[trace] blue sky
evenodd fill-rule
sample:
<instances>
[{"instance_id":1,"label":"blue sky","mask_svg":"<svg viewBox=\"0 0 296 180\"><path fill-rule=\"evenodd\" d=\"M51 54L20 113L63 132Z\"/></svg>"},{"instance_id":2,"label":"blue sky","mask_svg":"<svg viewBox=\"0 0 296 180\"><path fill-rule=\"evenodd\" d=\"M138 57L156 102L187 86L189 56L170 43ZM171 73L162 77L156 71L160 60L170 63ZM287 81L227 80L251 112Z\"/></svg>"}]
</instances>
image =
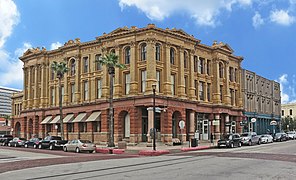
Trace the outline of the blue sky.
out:
<instances>
[{"instance_id":1,"label":"blue sky","mask_svg":"<svg viewBox=\"0 0 296 180\"><path fill-rule=\"evenodd\" d=\"M108 33L119 27L128 26L146 27L148 23L154 23L157 27L182 29L196 38L201 40L202 44L211 45L214 40L221 41L230 45L237 55L244 57L243 68L253 71L268 79L275 80L281 83L282 103L296 102L296 34L296 0L181 0L63 0L0 0L0 86L22 89L23 85L22 62L17 58L27 49L33 47L45 47L49 50L60 46L70 39L80 38L82 42L93 40L104 33Z\"/></svg>"}]
</instances>

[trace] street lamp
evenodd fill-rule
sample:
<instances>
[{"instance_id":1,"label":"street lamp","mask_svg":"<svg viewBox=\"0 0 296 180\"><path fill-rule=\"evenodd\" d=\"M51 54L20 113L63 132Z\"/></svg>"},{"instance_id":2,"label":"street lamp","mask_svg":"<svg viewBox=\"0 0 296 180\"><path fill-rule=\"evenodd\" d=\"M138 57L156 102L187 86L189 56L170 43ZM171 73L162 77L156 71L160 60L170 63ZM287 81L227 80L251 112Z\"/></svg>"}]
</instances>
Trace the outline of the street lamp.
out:
<instances>
[{"instance_id":1,"label":"street lamp","mask_svg":"<svg viewBox=\"0 0 296 180\"><path fill-rule=\"evenodd\" d=\"M156 136L155 121L156 123L155 116L155 112L156 114L155 109L155 104L156 88L156 84L152 84L153 94L153 150L156 151Z\"/></svg>"}]
</instances>

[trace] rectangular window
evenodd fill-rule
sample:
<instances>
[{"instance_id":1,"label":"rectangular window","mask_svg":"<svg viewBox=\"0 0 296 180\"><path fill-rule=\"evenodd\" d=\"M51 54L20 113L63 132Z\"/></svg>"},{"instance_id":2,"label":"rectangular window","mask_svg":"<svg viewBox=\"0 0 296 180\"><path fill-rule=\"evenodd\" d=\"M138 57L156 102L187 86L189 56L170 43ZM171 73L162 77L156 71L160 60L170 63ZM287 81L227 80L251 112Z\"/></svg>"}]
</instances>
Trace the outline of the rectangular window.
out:
<instances>
[{"instance_id":1,"label":"rectangular window","mask_svg":"<svg viewBox=\"0 0 296 180\"><path fill-rule=\"evenodd\" d=\"M187 96L188 92L188 77L186 76L184 77L185 87L185 93Z\"/></svg>"},{"instance_id":2,"label":"rectangular window","mask_svg":"<svg viewBox=\"0 0 296 180\"><path fill-rule=\"evenodd\" d=\"M62 104L64 101L64 86L60 87L63 89L61 89L62 91Z\"/></svg>"},{"instance_id":3,"label":"rectangular window","mask_svg":"<svg viewBox=\"0 0 296 180\"><path fill-rule=\"evenodd\" d=\"M211 61L209 60L207 60L207 75L210 75L210 65Z\"/></svg>"},{"instance_id":4,"label":"rectangular window","mask_svg":"<svg viewBox=\"0 0 296 180\"><path fill-rule=\"evenodd\" d=\"M51 69L51 80L54 80L54 70Z\"/></svg>"},{"instance_id":5,"label":"rectangular window","mask_svg":"<svg viewBox=\"0 0 296 180\"><path fill-rule=\"evenodd\" d=\"M199 64L198 68L199 68L198 72L202 74L204 74L204 63L205 59L200 57L199 58Z\"/></svg>"},{"instance_id":6,"label":"rectangular window","mask_svg":"<svg viewBox=\"0 0 296 180\"><path fill-rule=\"evenodd\" d=\"M235 67L234 72L234 81L237 82L237 69Z\"/></svg>"},{"instance_id":7,"label":"rectangular window","mask_svg":"<svg viewBox=\"0 0 296 180\"><path fill-rule=\"evenodd\" d=\"M98 99L101 98L102 94L102 80L101 79L97 79L97 93L96 96L97 94L96 98Z\"/></svg>"},{"instance_id":8,"label":"rectangular window","mask_svg":"<svg viewBox=\"0 0 296 180\"><path fill-rule=\"evenodd\" d=\"M141 71L141 92L145 92L146 86L146 70L142 70L144 71Z\"/></svg>"},{"instance_id":9,"label":"rectangular window","mask_svg":"<svg viewBox=\"0 0 296 180\"><path fill-rule=\"evenodd\" d=\"M92 125L93 132L101 132L101 121L94 121L93 120Z\"/></svg>"},{"instance_id":10,"label":"rectangular window","mask_svg":"<svg viewBox=\"0 0 296 180\"><path fill-rule=\"evenodd\" d=\"M87 132L87 123L85 122L80 122L79 125L79 132Z\"/></svg>"},{"instance_id":11,"label":"rectangular window","mask_svg":"<svg viewBox=\"0 0 296 180\"><path fill-rule=\"evenodd\" d=\"M74 132L74 124L72 123L67 123L67 128L68 132Z\"/></svg>"},{"instance_id":12,"label":"rectangular window","mask_svg":"<svg viewBox=\"0 0 296 180\"><path fill-rule=\"evenodd\" d=\"M46 133L48 133L52 132L52 130L53 124L46 124Z\"/></svg>"},{"instance_id":13,"label":"rectangular window","mask_svg":"<svg viewBox=\"0 0 296 180\"><path fill-rule=\"evenodd\" d=\"M204 101L204 82L199 82L199 99L203 101Z\"/></svg>"},{"instance_id":14,"label":"rectangular window","mask_svg":"<svg viewBox=\"0 0 296 180\"><path fill-rule=\"evenodd\" d=\"M209 83L207 83L207 101L210 102L211 100L211 84Z\"/></svg>"},{"instance_id":15,"label":"rectangular window","mask_svg":"<svg viewBox=\"0 0 296 180\"><path fill-rule=\"evenodd\" d=\"M195 91L195 96L197 96L198 92L198 81L196 80L194 81Z\"/></svg>"},{"instance_id":16,"label":"rectangular window","mask_svg":"<svg viewBox=\"0 0 296 180\"><path fill-rule=\"evenodd\" d=\"M230 88L230 92L231 100L231 105L234 105L234 90Z\"/></svg>"},{"instance_id":17,"label":"rectangular window","mask_svg":"<svg viewBox=\"0 0 296 180\"><path fill-rule=\"evenodd\" d=\"M220 85L220 98L222 104L223 98L223 87L224 86Z\"/></svg>"},{"instance_id":18,"label":"rectangular window","mask_svg":"<svg viewBox=\"0 0 296 180\"><path fill-rule=\"evenodd\" d=\"M130 91L130 73L126 73L125 76L125 94L128 95Z\"/></svg>"},{"instance_id":19,"label":"rectangular window","mask_svg":"<svg viewBox=\"0 0 296 180\"><path fill-rule=\"evenodd\" d=\"M194 56L194 72L197 72L198 70L198 61L197 56Z\"/></svg>"},{"instance_id":20,"label":"rectangular window","mask_svg":"<svg viewBox=\"0 0 296 180\"><path fill-rule=\"evenodd\" d=\"M55 91L54 87L52 87L50 88L51 92L51 105L55 105Z\"/></svg>"},{"instance_id":21,"label":"rectangular window","mask_svg":"<svg viewBox=\"0 0 296 180\"><path fill-rule=\"evenodd\" d=\"M102 70L102 66L100 62L99 61L101 57L101 54L97 54L95 57L96 68L95 66L96 70L95 68L96 71Z\"/></svg>"},{"instance_id":22,"label":"rectangular window","mask_svg":"<svg viewBox=\"0 0 296 180\"><path fill-rule=\"evenodd\" d=\"M84 71L84 73L87 73L88 71L88 57L83 57Z\"/></svg>"},{"instance_id":23,"label":"rectangular window","mask_svg":"<svg viewBox=\"0 0 296 180\"><path fill-rule=\"evenodd\" d=\"M282 110L282 116L284 116L284 110Z\"/></svg>"},{"instance_id":24,"label":"rectangular window","mask_svg":"<svg viewBox=\"0 0 296 180\"><path fill-rule=\"evenodd\" d=\"M85 81L84 84L84 100L88 100L88 81Z\"/></svg>"},{"instance_id":25,"label":"rectangular window","mask_svg":"<svg viewBox=\"0 0 296 180\"><path fill-rule=\"evenodd\" d=\"M71 84L71 102L74 102L75 100L75 84Z\"/></svg>"},{"instance_id":26,"label":"rectangular window","mask_svg":"<svg viewBox=\"0 0 296 180\"><path fill-rule=\"evenodd\" d=\"M171 76L171 85L172 83L171 87L172 95L175 95L176 94L175 89L176 84L175 83L175 76L173 73Z\"/></svg>"},{"instance_id":27,"label":"rectangular window","mask_svg":"<svg viewBox=\"0 0 296 180\"><path fill-rule=\"evenodd\" d=\"M233 67L229 67L229 79L232 83L233 81Z\"/></svg>"},{"instance_id":28,"label":"rectangular window","mask_svg":"<svg viewBox=\"0 0 296 180\"><path fill-rule=\"evenodd\" d=\"M161 83L160 78L160 71L156 71L157 87L156 88L157 93L158 92L160 92Z\"/></svg>"}]
</instances>

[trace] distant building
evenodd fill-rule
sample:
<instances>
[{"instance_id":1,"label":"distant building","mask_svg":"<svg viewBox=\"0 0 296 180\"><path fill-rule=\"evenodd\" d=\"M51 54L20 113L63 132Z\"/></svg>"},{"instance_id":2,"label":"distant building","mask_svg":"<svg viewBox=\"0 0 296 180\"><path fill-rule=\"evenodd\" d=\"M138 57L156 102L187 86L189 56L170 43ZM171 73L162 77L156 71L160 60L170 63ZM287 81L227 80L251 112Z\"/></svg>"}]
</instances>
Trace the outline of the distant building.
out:
<instances>
[{"instance_id":1,"label":"distant building","mask_svg":"<svg viewBox=\"0 0 296 180\"><path fill-rule=\"evenodd\" d=\"M288 104L282 104L281 109L281 114L282 118L289 117L295 118L296 116L296 103L290 103Z\"/></svg>"},{"instance_id":2,"label":"distant building","mask_svg":"<svg viewBox=\"0 0 296 180\"><path fill-rule=\"evenodd\" d=\"M20 91L15 89L4 87L0 87L0 134L5 134L10 133L10 121L6 121L5 117L7 116L11 116L12 114L12 100L11 98L13 93L20 92Z\"/></svg>"},{"instance_id":3,"label":"distant building","mask_svg":"<svg viewBox=\"0 0 296 180\"><path fill-rule=\"evenodd\" d=\"M244 102L244 111L243 113L245 117L244 127L243 130L248 131L257 132L257 134L261 134L273 132L273 131L278 132L280 128L279 127L281 118L280 113L281 107L280 84L274 81L265 78L260 76L253 72L246 70L242 70L242 90ZM272 125L271 121L276 121L276 125Z\"/></svg>"}]
</instances>

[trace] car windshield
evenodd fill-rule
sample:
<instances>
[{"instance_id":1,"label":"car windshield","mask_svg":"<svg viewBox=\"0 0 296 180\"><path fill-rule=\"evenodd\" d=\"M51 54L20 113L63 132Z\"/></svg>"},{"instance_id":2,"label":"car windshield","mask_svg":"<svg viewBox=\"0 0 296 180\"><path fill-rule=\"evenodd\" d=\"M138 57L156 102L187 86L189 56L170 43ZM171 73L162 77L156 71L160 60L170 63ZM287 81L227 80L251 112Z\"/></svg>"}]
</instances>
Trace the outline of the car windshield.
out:
<instances>
[{"instance_id":1,"label":"car windshield","mask_svg":"<svg viewBox=\"0 0 296 180\"><path fill-rule=\"evenodd\" d=\"M91 141L87 140L80 140L81 143L91 143Z\"/></svg>"},{"instance_id":2,"label":"car windshield","mask_svg":"<svg viewBox=\"0 0 296 180\"><path fill-rule=\"evenodd\" d=\"M281 135L282 134L278 133L274 136L278 137L281 136Z\"/></svg>"},{"instance_id":3,"label":"car windshield","mask_svg":"<svg viewBox=\"0 0 296 180\"><path fill-rule=\"evenodd\" d=\"M21 140L27 140L24 138L18 138Z\"/></svg>"},{"instance_id":4,"label":"car windshield","mask_svg":"<svg viewBox=\"0 0 296 180\"><path fill-rule=\"evenodd\" d=\"M244 133L240 136L245 137L249 136L249 134L248 133Z\"/></svg>"},{"instance_id":5,"label":"car windshield","mask_svg":"<svg viewBox=\"0 0 296 180\"><path fill-rule=\"evenodd\" d=\"M53 135L52 140L61 140L61 137L55 136L54 137Z\"/></svg>"}]
</instances>

